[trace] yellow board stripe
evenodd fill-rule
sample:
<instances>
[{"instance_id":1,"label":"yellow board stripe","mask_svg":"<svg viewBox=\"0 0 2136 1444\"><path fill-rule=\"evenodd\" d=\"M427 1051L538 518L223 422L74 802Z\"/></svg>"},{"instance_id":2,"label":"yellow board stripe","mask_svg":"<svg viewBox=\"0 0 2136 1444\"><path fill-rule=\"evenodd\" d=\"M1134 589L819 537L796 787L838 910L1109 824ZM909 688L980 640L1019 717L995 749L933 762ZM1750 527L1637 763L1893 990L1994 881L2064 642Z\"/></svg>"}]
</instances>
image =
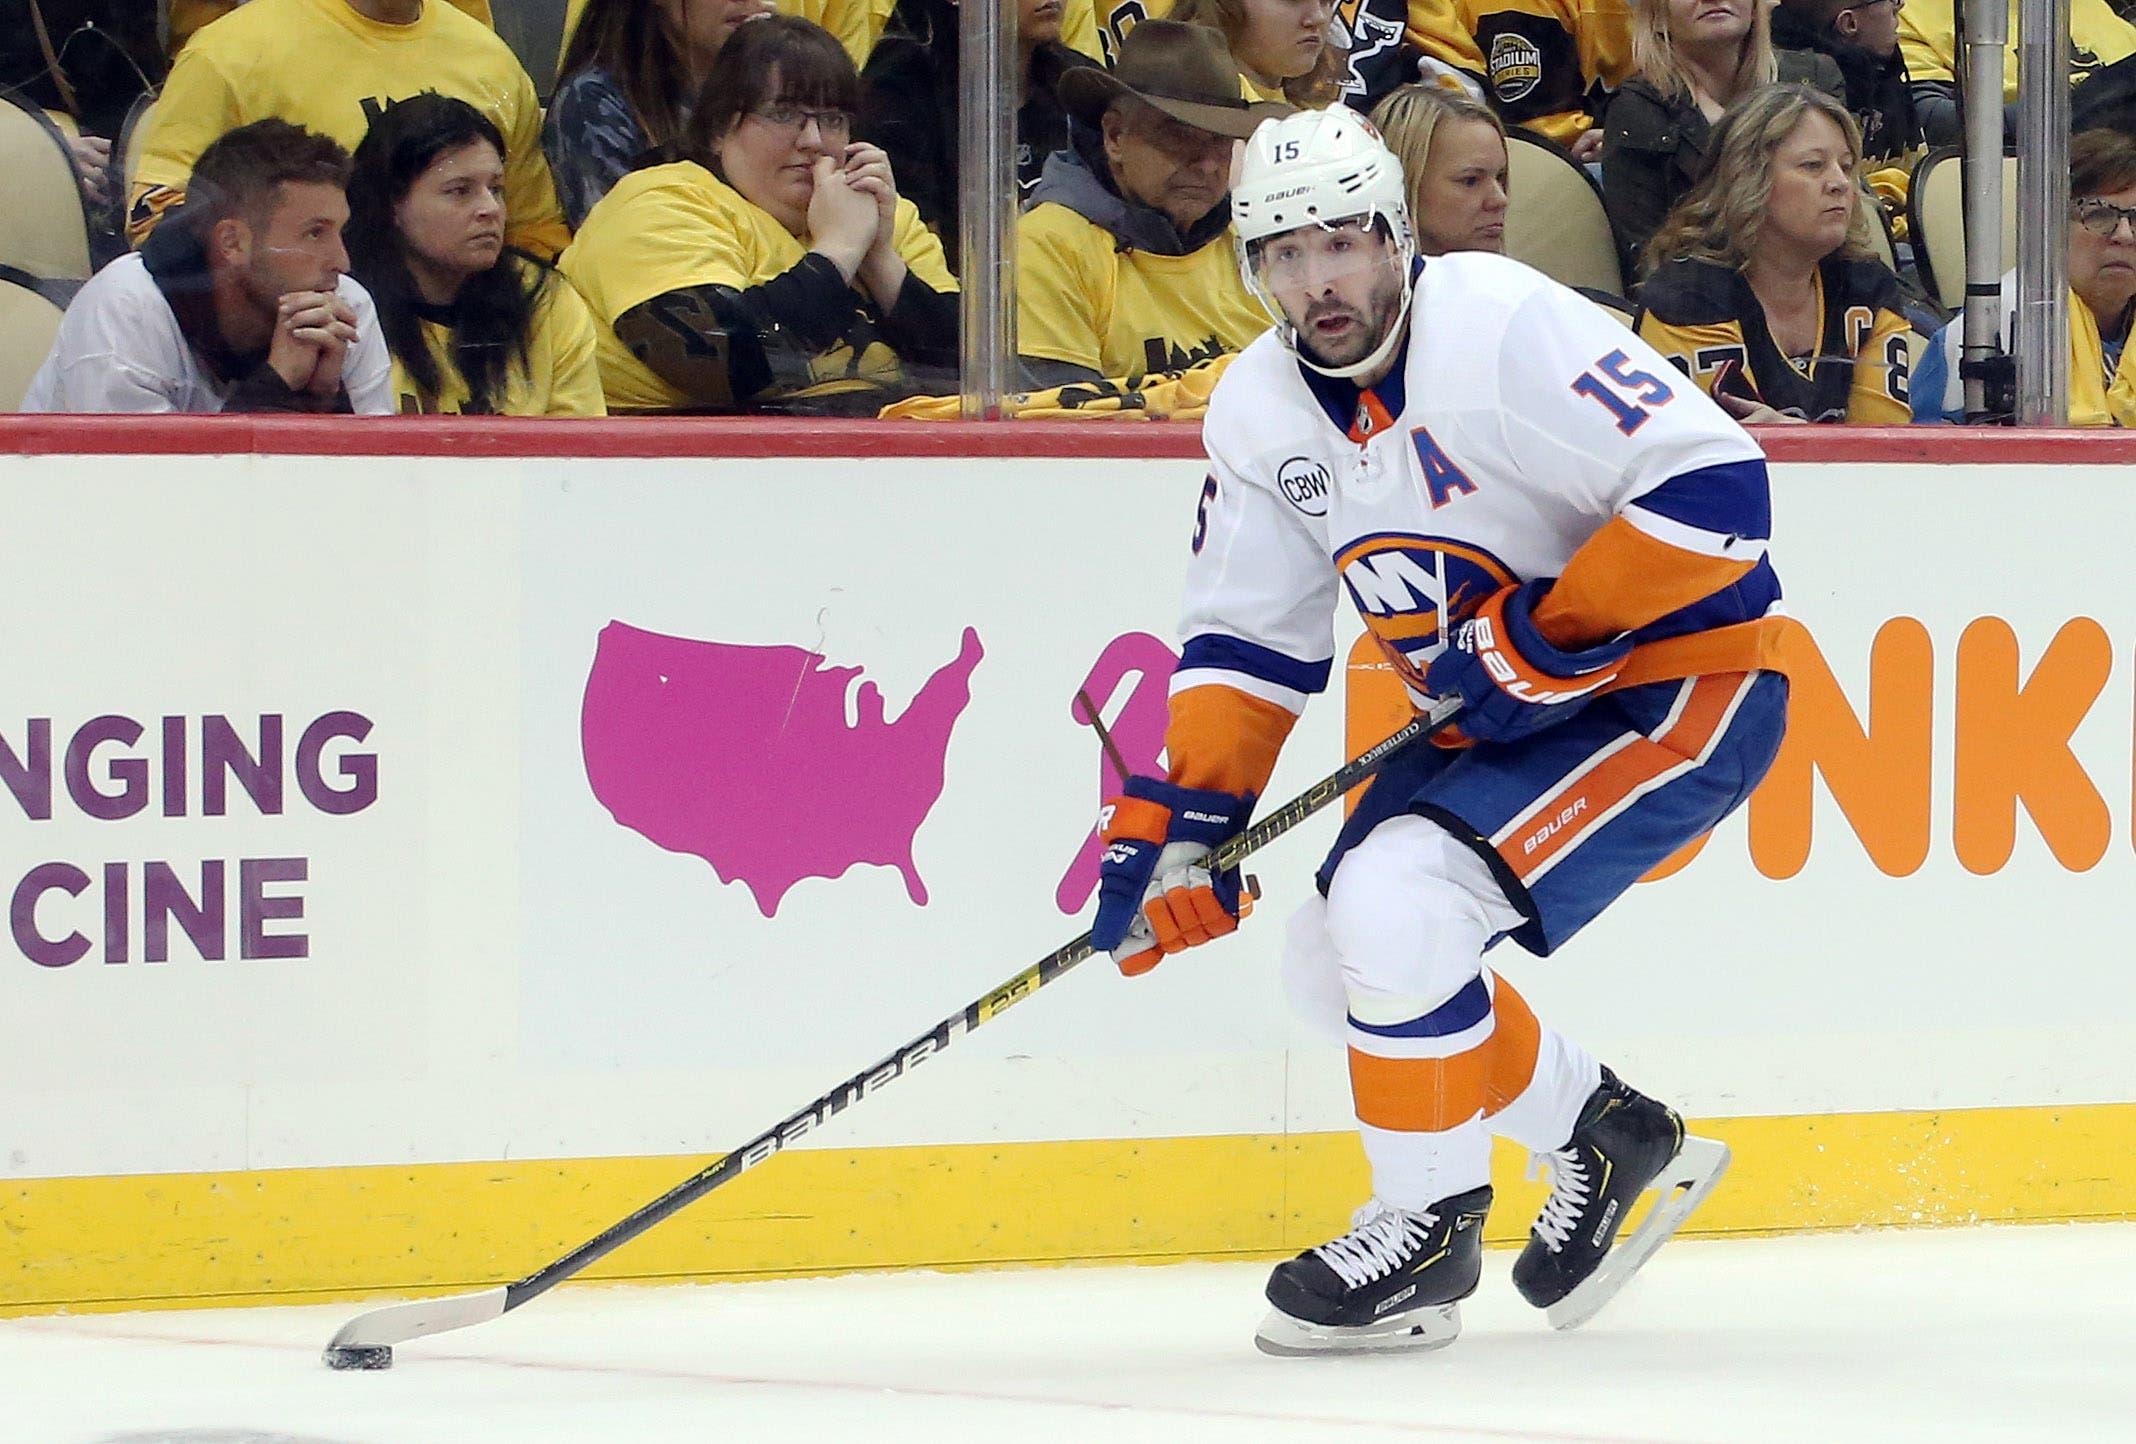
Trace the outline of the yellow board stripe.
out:
<instances>
[{"instance_id":1,"label":"yellow board stripe","mask_svg":"<svg viewBox=\"0 0 2136 1444\"><path fill-rule=\"evenodd\" d=\"M793 1151L713 1194L598 1265L589 1276L610 1279L757 1277L879 1268L1278 1256L1327 1240L1369 1188L1352 1133ZM25 1180L0 1184L0 1313L281 1302L486 1286L528 1274L707 1164L709 1158L657 1157ZM2074 1107L1751 1118L1692 1124L1735 1148L1731 1173L1688 1230L1711 1235L1899 1225L2136 1218L2136 1103ZM1493 1168L1497 1199L1485 1237L1494 1244L1522 1240L1546 1189L1522 1178L1526 1158L1503 1145Z\"/></svg>"}]
</instances>

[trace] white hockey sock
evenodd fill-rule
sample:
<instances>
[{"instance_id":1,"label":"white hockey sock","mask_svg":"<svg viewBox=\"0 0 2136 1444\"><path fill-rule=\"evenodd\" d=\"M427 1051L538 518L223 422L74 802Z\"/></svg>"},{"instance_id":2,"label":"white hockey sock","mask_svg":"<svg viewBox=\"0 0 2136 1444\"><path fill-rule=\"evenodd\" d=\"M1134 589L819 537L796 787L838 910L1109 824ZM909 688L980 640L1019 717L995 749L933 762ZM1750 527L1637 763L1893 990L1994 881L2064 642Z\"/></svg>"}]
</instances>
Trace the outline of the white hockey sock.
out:
<instances>
[{"instance_id":1,"label":"white hockey sock","mask_svg":"<svg viewBox=\"0 0 2136 1444\"><path fill-rule=\"evenodd\" d=\"M1371 1167L1375 1195L1390 1206L1415 1211L1490 1181L1491 1132L1480 1119L1443 1132L1398 1132L1359 1122L1360 1135Z\"/></svg>"},{"instance_id":2,"label":"white hockey sock","mask_svg":"<svg viewBox=\"0 0 2136 1444\"><path fill-rule=\"evenodd\" d=\"M1600 1082L1600 1065L1583 1047L1546 1025L1540 1028L1535 1070L1529 1085L1509 1104L1489 1119L1490 1130L1510 1138L1532 1152L1549 1152L1563 1146L1568 1141L1584 1104Z\"/></svg>"}]
</instances>

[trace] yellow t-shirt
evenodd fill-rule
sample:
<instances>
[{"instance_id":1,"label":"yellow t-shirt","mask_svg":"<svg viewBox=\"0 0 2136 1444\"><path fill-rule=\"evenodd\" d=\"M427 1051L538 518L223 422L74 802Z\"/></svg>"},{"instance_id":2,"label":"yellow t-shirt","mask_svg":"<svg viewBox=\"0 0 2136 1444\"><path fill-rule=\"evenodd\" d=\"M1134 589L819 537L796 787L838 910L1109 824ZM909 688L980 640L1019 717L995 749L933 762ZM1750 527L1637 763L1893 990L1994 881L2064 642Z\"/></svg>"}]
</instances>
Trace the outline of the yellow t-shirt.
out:
<instances>
[{"instance_id":1,"label":"yellow t-shirt","mask_svg":"<svg viewBox=\"0 0 2136 1444\"><path fill-rule=\"evenodd\" d=\"M178 57L142 136L128 232L138 245L164 211L181 199L196 160L209 144L232 128L275 116L328 136L353 150L368 129L371 115L386 103L430 90L467 99L496 123L507 145L505 183L510 242L546 258L570 240L540 143L541 112L532 83L505 42L473 18L446 5L428 4L412 25L381 25L360 15L343 0L252 0L198 34Z\"/></svg>"},{"instance_id":2,"label":"yellow t-shirt","mask_svg":"<svg viewBox=\"0 0 2136 1444\"><path fill-rule=\"evenodd\" d=\"M1899 47L1911 81L1951 82L1955 76L1957 52L1955 17L1957 0L1910 0L1898 14ZM2107 0L2070 0L2070 33L2072 45L2072 82L2080 82L2105 66L2136 53L2136 26L2116 14ZM2005 57L2004 98L2006 104L2017 97L2019 53L2019 0L2009 0L2009 45Z\"/></svg>"},{"instance_id":3,"label":"yellow t-shirt","mask_svg":"<svg viewBox=\"0 0 2136 1444\"><path fill-rule=\"evenodd\" d=\"M693 402L629 350L613 329L618 318L663 293L707 285L746 290L782 275L809 254L810 241L787 232L775 219L695 162L679 162L629 173L595 206L559 265L589 304L598 326L597 351L604 392L611 410L673 410ZM876 333L876 312L855 292L854 320L838 343L812 359L807 383L758 400L823 396L845 391L894 386L904 373L899 357ZM911 201L899 199L892 244L913 275L938 292L956 291L939 240L925 227Z\"/></svg>"},{"instance_id":4,"label":"yellow t-shirt","mask_svg":"<svg viewBox=\"0 0 2136 1444\"><path fill-rule=\"evenodd\" d=\"M591 312L566 277L553 274L533 316L526 367L510 369L503 398L490 406L489 414L520 416L597 416L606 414L596 357L597 335ZM451 328L425 319L420 328L439 375L439 393L426 404L397 355L391 372L396 409L402 414L466 414L470 392L453 356Z\"/></svg>"},{"instance_id":5,"label":"yellow t-shirt","mask_svg":"<svg viewBox=\"0 0 2136 1444\"><path fill-rule=\"evenodd\" d=\"M1109 67L1117 63L1121 43L1132 29L1144 20L1168 18L1175 0L1087 0L1093 11L1095 37L1100 51L1096 57ZM1068 40L1068 19L1064 12L1064 41Z\"/></svg>"},{"instance_id":6,"label":"yellow t-shirt","mask_svg":"<svg viewBox=\"0 0 2136 1444\"><path fill-rule=\"evenodd\" d=\"M1182 372L1149 374L1133 381L1108 379L1072 384L1031 393L1011 393L1001 398L1004 415L1032 419L1099 419L1200 420L1206 417L1208 402L1216 384L1233 359L1231 352ZM907 399L882 409L881 419L960 420L962 396L928 396Z\"/></svg>"},{"instance_id":7,"label":"yellow t-shirt","mask_svg":"<svg viewBox=\"0 0 2136 1444\"><path fill-rule=\"evenodd\" d=\"M1061 42L1094 60L1104 64L1105 56L1096 19L1097 0L1064 0L1061 23Z\"/></svg>"},{"instance_id":8,"label":"yellow t-shirt","mask_svg":"<svg viewBox=\"0 0 2136 1444\"><path fill-rule=\"evenodd\" d=\"M782 13L809 20L830 32L848 53L857 69L864 66L895 8L895 0L775 0L775 8Z\"/></svg>"},{"instance_id":9,"label":"yellow t-shirt","mask_svg":"<svg viewBox=\"0 0 2136 1444\"><path fill-rule=\"evenodd\" d=\"M239 7L243 0L170 0L168 18L169 50L173 57L200 28ZM494 23L490 0L449 0L459 9L494 29ZM585 0L572 0L572 17L585 5Z\"/></svg>"},{"instance_id":10,"label":"yellow t-shirt","mask_svg":"<svg viewBox=\"0 0 2136 1444\"><path fill-rule=\"evenodd\" d=\"M1137 250L1119 250L1113 234L1066 207L1048 201L1020 216L1017 230L1018 354L1084 367L1103 377L1134 379L1150 372L1182 371L1224 353L1239 351L1271 325L1269 315L1244 287L1229 233L1184 256L1165 256Z\"/></svg>"}]
</instances>

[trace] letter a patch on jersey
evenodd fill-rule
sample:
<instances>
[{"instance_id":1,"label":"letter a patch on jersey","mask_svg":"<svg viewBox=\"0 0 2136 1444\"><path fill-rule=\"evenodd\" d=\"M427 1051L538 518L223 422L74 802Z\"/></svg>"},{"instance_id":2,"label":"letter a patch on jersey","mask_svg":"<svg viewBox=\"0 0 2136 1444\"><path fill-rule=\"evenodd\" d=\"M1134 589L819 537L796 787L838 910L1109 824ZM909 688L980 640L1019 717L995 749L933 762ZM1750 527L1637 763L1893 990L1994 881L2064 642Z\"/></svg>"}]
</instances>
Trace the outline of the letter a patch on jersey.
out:
<instances>
[{"instance_id":1,"label":"letter a patch on jersey","mask_svg":"<svg viewBox=\"0 0 2136 1444\"><path fill-rule=\"evenodd\" d=\"M1477 486L1460 467L1450 458L1425 428L1419 427L1413 431L1413 439L1433 510L1442 508L1457 495L1473 494Z\"/></svg>"}]
</instances>

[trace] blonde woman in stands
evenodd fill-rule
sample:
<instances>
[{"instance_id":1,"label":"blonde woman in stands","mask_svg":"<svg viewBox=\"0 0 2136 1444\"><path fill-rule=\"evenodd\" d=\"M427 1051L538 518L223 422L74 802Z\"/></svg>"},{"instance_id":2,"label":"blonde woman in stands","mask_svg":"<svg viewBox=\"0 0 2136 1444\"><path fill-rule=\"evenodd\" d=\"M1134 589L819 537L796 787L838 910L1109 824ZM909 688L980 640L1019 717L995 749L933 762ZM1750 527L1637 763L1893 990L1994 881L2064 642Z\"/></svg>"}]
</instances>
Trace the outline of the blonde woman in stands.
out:
<instances>
[{"instance_id":1,"label":"blonde woman in stands","mask_svg":"<svg viewBox=\"0 0 2136 1444\"><path fill-rule=\"evenodd\" d=\"M180 199L194 160L219 134L266 116L287 119L354 149L385 102L428 90L459 96L486 113L506 140L512 242L543 257L555 255L569 240L540 144L541 113L534 86L508 45L480 21L440 0L251 0L194 34L177 58L159 101L138 137L139 162L130 203L129 233L138 245L164 210Z\"/></svg>"},{"instance_id":2,"label":"blonde woman in stands","mask_svg":"<svg viewBox=\"0 0 2136 1444\"><path fill-rule=\"evenodd\" d=\"M545 113L542 141L566 220L575 229L613 184L656 149L672 144L687 121L690 105L726 41L741 24L772 12L770 0L590 0L564 53L557 84Z\"/></svg>"},{"instance_id":3,"label":"blonde woman in stands","mask_svg":"<svg viewBox=\"0 0 2136 1444\"><path fill-rule=\"evenodd\" d=\"M505 246L504 145L492 122L464 100L430 93L387 106L356 151L349 188L351 272L370 292L394 360L393 391L401 414L604 415L596 358L596 333L589 311L569 283L544 264Z\"/></svg>"},{"instance_id":4,"label":"blonde woman in stands","mask_svg":"<svg viewBox=\"0 0 2136 1444\"><path fill-rule=\"evenodd\" d=\"M940 243L897 190L890 160L880 149L850 138L861 83L849 57L830 33L807 21L777 14L740 27L713 67L678 147L686 159L629 173L597 204L559 265L595 311L602 381L610 410L791 411L869 415L904 395L955 388L959 303Z\"/></svg>"},{"instance_id":5,"label":"blonde woman in stands","mask_svg":"<svg viewBox=\"0 0 2136 1444\"><path fill-rule=\"evenodd\" d=\"M1373 110L1371 118L1402 165L1418 252L1427 257L1462 251L1485 251L1503 254L1508 197L1508 149L1503 124L1489 107L1432 83L1411 83L1391 93Z\"/></svg>"},{"instance_id":6,"label":"blonde woman in stands","mask_svg":"<svg viewBox=\"0 0 2136 1444\"><path fill-rule=\"evenodd\" d=\"M1711 150L1712 127L1729 107L1754 90L1775 81L1811 83L1843 99L1845 88L1835 61L1814 51L1791 51L1777 58L1771 41L1770 0L1633 0L1633 51L1636 73L1617 91L1605 114L1601 180L1606 208L1628 253L1637 256L1671 210L1704 173Z\"/></svg>"},{"instance_id":7,"label":"blonde woman in stands","mask_svg":"<svg viewBox=\"0 0 2136 1444\"><path fill-rule=\"evenodd\" d=\"M1830 422L1895 425L1909 421L1909 326L1903 315L1897 280L1875 255L1857 178L1859 131L1844 104L1807 86L1775 85L1754 92L1724 115L1712 138L1712 168L1664 223L1649 248L1653 271L1640 293L1639 334L1745 423Z\"/></svg>"}]
</instances>

